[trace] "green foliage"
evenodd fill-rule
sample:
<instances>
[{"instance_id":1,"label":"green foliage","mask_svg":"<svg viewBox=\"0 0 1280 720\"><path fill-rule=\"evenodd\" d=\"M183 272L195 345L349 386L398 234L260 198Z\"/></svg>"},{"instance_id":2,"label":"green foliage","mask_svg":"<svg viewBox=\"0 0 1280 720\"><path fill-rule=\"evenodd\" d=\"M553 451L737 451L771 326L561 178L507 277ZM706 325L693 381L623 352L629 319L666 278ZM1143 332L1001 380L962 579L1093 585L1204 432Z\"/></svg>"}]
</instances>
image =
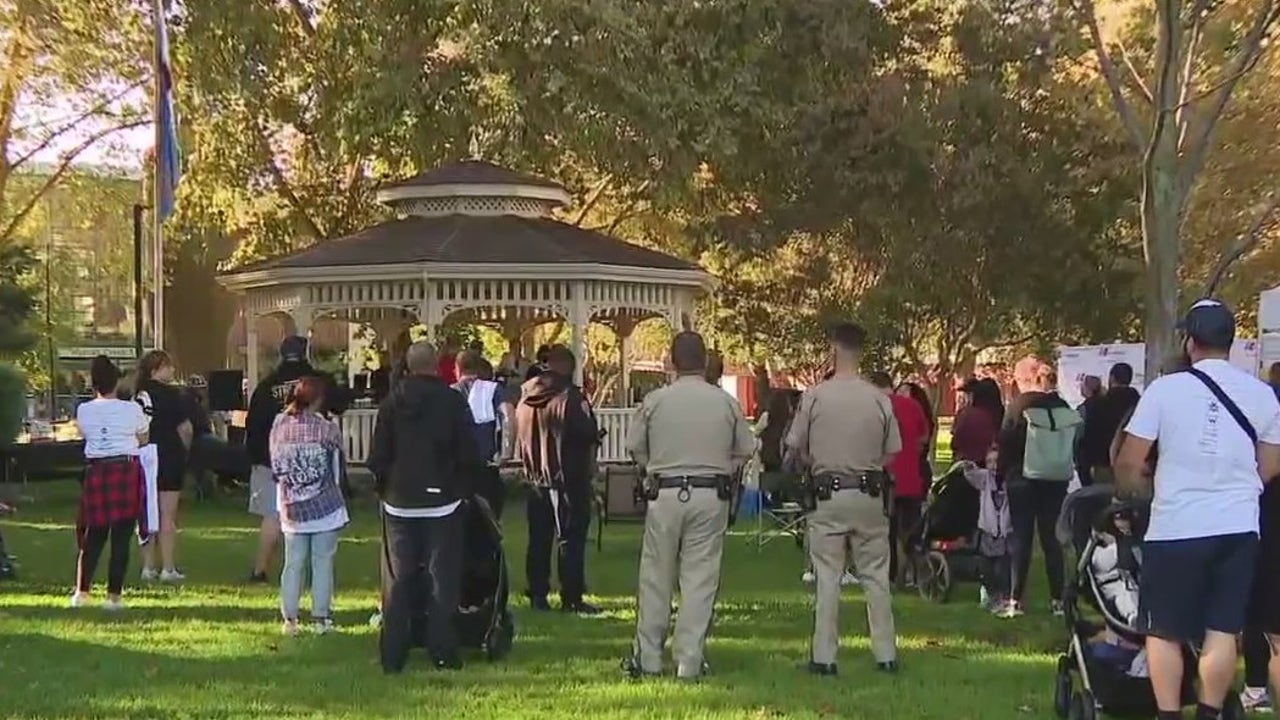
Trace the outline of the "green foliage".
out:
<instances>
[{"instance_id":1,"label":"green foliage","mask_svg":"<svg viewBox=\"0 0 1280 720\"><path fill-rule=\"evenodd\" d=\"M36 339L28 324L36 306L30 275L36 266L34 256L28 248L12 245L0 247L0 356L18 354L30 348Z\"/></svg>"}]
</instances>

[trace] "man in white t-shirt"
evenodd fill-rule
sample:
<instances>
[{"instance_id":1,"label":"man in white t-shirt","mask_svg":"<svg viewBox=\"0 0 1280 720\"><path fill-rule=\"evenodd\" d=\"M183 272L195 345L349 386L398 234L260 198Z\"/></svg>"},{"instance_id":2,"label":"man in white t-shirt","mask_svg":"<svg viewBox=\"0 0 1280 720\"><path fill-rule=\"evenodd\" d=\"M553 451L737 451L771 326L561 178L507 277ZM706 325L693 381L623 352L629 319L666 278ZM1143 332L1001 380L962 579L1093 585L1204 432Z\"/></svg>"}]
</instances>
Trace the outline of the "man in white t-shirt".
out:
<instances>
[{"instance_id":1,"label":"man in white t-shirt","mask_svg":"<svg viewBox=\"0 0 1280 720\"><path fill-rule=\"evenodd\" d=\"M1143 468L1154 443L1158 443L1150 523L1144 539L1139 624L1146 634L1151 679L1161 719L1179 717L1183 664L1182 644L1203 641L1200 663L1200 702L1196 718L1218 719L1236 670L1236 636L1245 625L1258 545L1259 498L1264 480L1280 473L1280 402L1263 382L1228 363L1228 355L1236 333L1230 309L1215 300L1203 300L1195 304L1179 326L1192 369L1156 379L1141 398L1126 429L1128 436L1116 461L1120 487L1137 488L1144 484Z\"/></svg>"}]
</instances>

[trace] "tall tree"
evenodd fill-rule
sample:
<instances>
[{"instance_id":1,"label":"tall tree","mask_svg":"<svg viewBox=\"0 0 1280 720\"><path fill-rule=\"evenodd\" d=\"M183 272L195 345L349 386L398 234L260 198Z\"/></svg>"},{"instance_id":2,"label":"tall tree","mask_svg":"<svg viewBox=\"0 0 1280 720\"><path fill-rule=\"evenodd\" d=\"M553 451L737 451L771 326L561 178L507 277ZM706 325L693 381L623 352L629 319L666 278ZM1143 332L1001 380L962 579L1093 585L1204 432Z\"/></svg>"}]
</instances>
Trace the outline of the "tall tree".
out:
<instances>
[{"instance_id":1,"label":"tall tree","mask_svg":"<svg viewBox=\"0 0 1280 720\"><path fill-rule=\"evenodd\" d=\"M124 131L150 122L144 104L150 57L149 3L138 0L78 0L74 2L53 2L49 0L20 0L0 4L0 247L15 239L44 196L56 188L89 150L100 152ZM38 177L38 182L17 182L18 176ZM45 167L34 167L43 158Z\"/></svg>"},{"instance_id":2,"label":"tall tree","mask_svg":"<svg viewBox=\"0 0 1280 720\"><path fill-rule=\"evenodd\" d=\"M1183 249L1183 228L1189 202L1216 143L1215 131L1241 81L1255 68L1280 18L1280 3L1275 0L1240 0L1234 3L1211 0L1156 0L1151 39L1154 47L1149 67L1144 70L1123 42L1107 40L1094 0L1067 0L1084 27L1115 110L1123 124L1141 171L1141 217L1146 270L1145 299L1145 330L1148 378L1158 374L1160 360L1172 347L1179 292L1178 275ZM1222 248L1222 260L1211 276L1205 291L1214 291L1231 263L1255 245L1280 203L1280 189L1272 188L1238 238ZM1226 54L1213 52L1211 39L1226 33L1233 39Z\"/></svg>"}]
</instances>

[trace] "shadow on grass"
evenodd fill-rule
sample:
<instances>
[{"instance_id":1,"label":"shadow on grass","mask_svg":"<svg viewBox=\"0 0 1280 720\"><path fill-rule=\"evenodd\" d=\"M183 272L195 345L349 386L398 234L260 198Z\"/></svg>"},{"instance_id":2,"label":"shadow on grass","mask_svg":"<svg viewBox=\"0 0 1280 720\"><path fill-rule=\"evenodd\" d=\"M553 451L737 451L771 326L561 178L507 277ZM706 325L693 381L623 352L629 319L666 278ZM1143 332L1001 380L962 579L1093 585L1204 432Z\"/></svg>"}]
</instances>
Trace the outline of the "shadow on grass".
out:
<instances>
[{"instance_id":1,"label":"shadow on grass","mask_svg":"<svg viewBox=\"0 0 1280 720\"><path fill-rule=\"evenodd\" d=\"M841 679L812 678L783 656L744 647L718 647L714 674L694 685L664 678L638 682L621 679L612 658L594 644L563 638L525 641L508 663L490 665L475 661L461 672L445 674L427 670L418 655L404 676L384 677L377 668L368 637L344 636L262 640L261 652L235 657L210 658L140 650L23 632L0 640L0 669L11 688L5 705L37 716L157 718L198 717L583 717L1011 717L1048 710L1045 697L1028 697L1014 688L1049 687L1051 665L988 655L975 662L927 653L904 654L904 675L880 676L858 662L845 663Z\"/></svg>"}]
</instances>

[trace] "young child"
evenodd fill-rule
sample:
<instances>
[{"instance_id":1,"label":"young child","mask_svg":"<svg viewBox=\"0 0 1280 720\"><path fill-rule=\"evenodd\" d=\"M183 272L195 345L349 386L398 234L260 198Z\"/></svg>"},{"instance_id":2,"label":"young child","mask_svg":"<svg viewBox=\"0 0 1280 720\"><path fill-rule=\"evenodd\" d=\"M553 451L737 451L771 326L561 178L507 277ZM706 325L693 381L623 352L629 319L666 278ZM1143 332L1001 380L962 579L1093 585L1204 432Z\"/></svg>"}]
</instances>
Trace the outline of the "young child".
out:
<instances>
[{"instance_id":1,"label":"young child","mask_svg":"<svg viewBox=\"0 0 1280 720\"><path fill-rule=\"evenodd\" d=\"M982 558L982 603L984 608L998 615L1005 616L1009 607L1008 595L1011 585L1009 542L1011 531L1011 522L1007 496L1002 477L997 470L997 449L993 447L988 450L984 467L980 468L974 463L966 461L964 465L965 479L980 493L978 528L979 551Z\"/></svg>"},{"instance_id":2,"label":"young child","mask_svg":"<svg viewBox=\"0 0 1280 720\"><path fill-rule=\"evenodd\" d=\"M1118 515L1114 521L1116 531L1120 537L1113 537L1108 534L1101 534L1099 542L1093 553L1091 564L1101 592L1110 605L1128 625L1133 625L1137 619L1139 593L1136 580L1132 573L1121 567L1120 558L1121 540L1131 540L1132 532L1130 518Z\"/></svg>"}]
</instances>

